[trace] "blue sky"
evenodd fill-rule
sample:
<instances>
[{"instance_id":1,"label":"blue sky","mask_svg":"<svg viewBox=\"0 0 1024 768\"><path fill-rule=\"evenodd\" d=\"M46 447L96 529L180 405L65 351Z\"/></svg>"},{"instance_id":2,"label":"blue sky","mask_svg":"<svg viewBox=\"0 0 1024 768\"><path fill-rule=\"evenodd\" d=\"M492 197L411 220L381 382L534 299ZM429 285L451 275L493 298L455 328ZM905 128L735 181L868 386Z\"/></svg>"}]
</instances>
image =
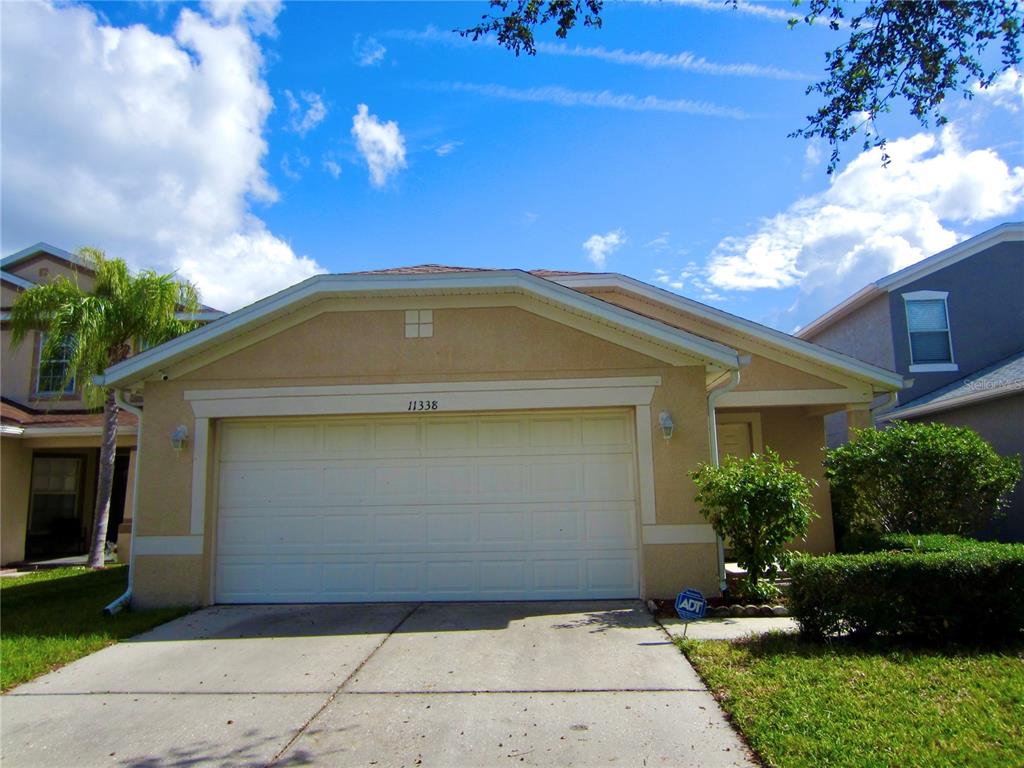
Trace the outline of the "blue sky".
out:
<instances>
[{"instance_id":1,"label":"blue sky","mask_svg":"<svg viewBox=\"0 0 1024 768\"><path fill-rule=\"evenodd\" d=\"M882 124L893 143L893 163L887 170L856 144L846 146L837 179L825 176L826 147L786 137L818 103L803 91L823 70L824 52L842 37L822 27L787 29L788 4L766 2L733 10L693 0L687 3L609 4L603 30L576 29L565 44L546 33L538 56L517 58L488 40L471 43L449 33L487 10L478 3L137 3L3 6L3 247L5 254L41 239L69 249L92 243L139 266L175 269L199 283L209 303L234 308L321 270L340 272L431 262L475 266L619 271L790 331L865 283L1006 220L1021 219L1024 208L1024 79L1012 72L972 101L953 104L951 128L931 132L897 113ZM65 57L38 50L57 41Z\"/></svg>"}]
</instances>

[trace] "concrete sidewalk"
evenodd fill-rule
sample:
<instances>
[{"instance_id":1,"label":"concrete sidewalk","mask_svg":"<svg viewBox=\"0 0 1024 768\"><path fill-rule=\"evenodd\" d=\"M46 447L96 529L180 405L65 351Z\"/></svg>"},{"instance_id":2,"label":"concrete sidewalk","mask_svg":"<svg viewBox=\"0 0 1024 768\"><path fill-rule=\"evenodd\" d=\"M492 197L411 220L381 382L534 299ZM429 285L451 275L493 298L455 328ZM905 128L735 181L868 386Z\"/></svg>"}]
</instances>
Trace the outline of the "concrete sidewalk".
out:
<instances>
[{"instance_id":1,"label":"concrete sidewalk","mask_svg":"<svg viewBox=\"0 0 1024 768\"><path fill-rule=\"evenodd\" d=\"M639 602L618 602L217 607L203 610L81 660L11 692L2 698L2 757L4 766L133 766L252 765L411 766L577 765L752 766L749 754L696 674Z\"/></svg>"}]
</instances>

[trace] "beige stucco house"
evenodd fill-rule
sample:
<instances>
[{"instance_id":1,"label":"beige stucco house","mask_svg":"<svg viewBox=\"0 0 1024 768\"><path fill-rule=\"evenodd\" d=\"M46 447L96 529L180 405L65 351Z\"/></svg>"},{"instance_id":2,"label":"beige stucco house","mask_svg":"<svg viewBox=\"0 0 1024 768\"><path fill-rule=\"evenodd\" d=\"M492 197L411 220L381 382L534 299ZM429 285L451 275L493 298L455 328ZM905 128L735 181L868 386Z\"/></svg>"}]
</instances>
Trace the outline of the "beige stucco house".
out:
<instances>
[{"instance_id":1,"label":"beige stucco house","mask_svg":"<svg viewBox=\"0 0 1024 768\"><path fill-rule=\"evenodd\" d=\"M72 253L45 243L39 243L1 259L0 271L0 441L0 565L30 561L46 561L82 555L87 551L92 528L103 414L84 405L79 381L65 387L66 360L40 360L44 332L35 332L16 349L11 346L10 310L19 296L34 285L63 277L77 282L84 290L92 290L94 273L87 263ZM137 417L124 410L120 414L108 540L117 543L118 557L129 558L136 453ZM208 308L195 318L205 322L224 314Z\"/></svg>"},{"instance_id":2,"label":"beige stucco house","mask_svg":"<svg viewBox=\"0 0 1024 768\"><path fill-rule=\"evenodd\" d=\"M68 388L62 386L66 368L61 360L40 360L43 333L35 333L16 350L12 348L8 317L11 306L25 289L61 276L76 281L88 291L94 279L93 271L75 255L43 242L4 258L0 264L0 334L2 338L0 422L0 561L3 565L28 560L54 559L85 553L91 533L102 422L101 415L84 408L78 381ZM109 540L115 541L121 523L130 531L130 504L137 424L133 414L123 413L120 420Z\"/></svg>"},{"instance_id":3,"label":"beige stucco house","mask_svg":"<svg viewBox=\"0 0 1024 768\"><path fill-rule=\"evenodd\" d=\"M374 273L317 276L111 368L103 381L144 400L134 527L132 600L136 604L570 598L670 596L686 585L717 595L722 579L721 547L695 505L689 471L721 452L746 453L771 446L819 483L814 496L819 515L802 547L821 553L834 547L828 493L822 473L823 416L839 411L864 424L873 398L901 387L900 376L621 275L485 270L427 266Z\"/></svg>"}]
</instances>

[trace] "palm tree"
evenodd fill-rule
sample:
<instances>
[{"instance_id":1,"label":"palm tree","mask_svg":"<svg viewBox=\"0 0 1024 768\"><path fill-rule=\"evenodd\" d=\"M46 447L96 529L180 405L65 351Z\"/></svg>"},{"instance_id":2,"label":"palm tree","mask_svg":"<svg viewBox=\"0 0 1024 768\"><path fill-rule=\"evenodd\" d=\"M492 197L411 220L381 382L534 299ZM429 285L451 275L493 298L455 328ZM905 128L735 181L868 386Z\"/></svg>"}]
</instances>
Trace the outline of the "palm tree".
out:
<instances>
[{"instance_id":1,"label":"palm tree","mask_svg":"<svg viewBox=\"0 0 1024 768\"><path fill-rule=\"evenodd\" d=\"M119 409L113 389L96 386L92 379L108 367L124 360L135 350L148 348L191 330L196 324L186 319L201 308L196 287L171 275L148 270L133 275L122 259L108 258L97 248L83 248L77 253L96 274L92 291L84 291L76 282L63 277L31 287L22 293L11 309L12 347L17 348L32 331L41 330L47 332L39 360L62 358L68 359L62 390L75 381L81 385L83 399L88 407L96 407L102 404L104 417L94 518L88 565L92 568L103 568L113 477Z\"/></svg>"}]
</instances>

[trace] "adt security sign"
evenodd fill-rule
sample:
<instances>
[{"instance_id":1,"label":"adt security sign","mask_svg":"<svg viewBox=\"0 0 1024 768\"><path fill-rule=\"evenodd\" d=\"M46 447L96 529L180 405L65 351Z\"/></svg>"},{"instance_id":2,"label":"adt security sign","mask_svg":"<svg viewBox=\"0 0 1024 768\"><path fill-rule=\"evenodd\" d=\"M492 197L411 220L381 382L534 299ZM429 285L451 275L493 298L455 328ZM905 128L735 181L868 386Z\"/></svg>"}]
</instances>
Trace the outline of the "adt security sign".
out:
<instances>
[{"instance_id":1,"label":"adt security sign","mask_svg":"<svg viewBox=\"0 0 1024 768\"><path fill-rule=\"evenodd\" d=\"M702 593L692 588L688 588L679 594L676 599L675 606L677 613L682 620L687 621L699 620L705 616L707 607L707 602Z\"/></svg>"}]
</instances>

